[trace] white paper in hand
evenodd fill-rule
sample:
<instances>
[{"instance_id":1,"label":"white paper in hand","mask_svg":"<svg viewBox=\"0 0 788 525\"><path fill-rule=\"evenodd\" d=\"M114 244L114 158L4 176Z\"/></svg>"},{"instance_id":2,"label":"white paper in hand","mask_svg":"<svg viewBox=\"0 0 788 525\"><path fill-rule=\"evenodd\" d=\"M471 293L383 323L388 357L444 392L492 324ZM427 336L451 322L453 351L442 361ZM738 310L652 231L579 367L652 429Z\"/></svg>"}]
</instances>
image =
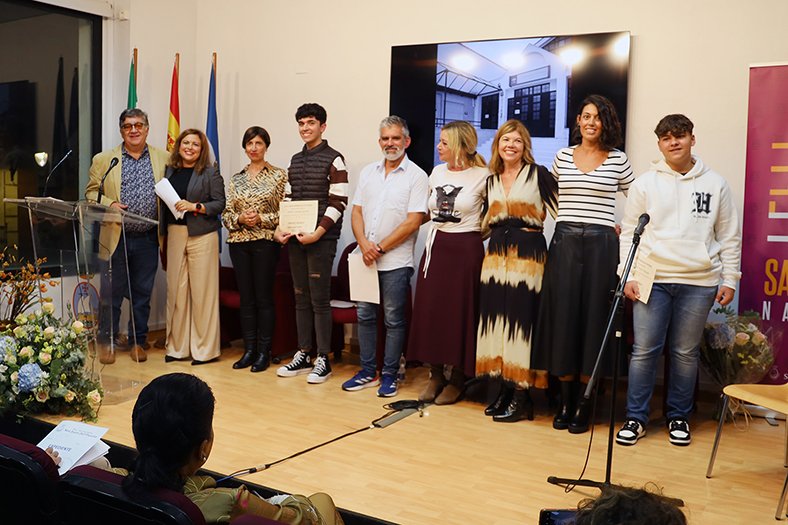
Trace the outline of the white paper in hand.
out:
<instances>
[{"instance_id":1,"label":"white paper in hand","mask_svg":"<svg viewBox=\"0 0 788 525\"><path fill-rule=\"evenodd\" d=\"M376 304L380 304L380 298L377 266L374 261L369 267L364 263L362 254L355 251L349 254L348 259L350 294L351 301L362 301Z\"/></svg>"},{"instance_id":2,"label":"white paper in hand","mask_svg":"<svg viewBox=\"0 0 788 525\"><path fill-rule=\"evenodd\" d=\"M81 460L90 450L93 456L97 451L91 450L100 442L100 438L109 430L107 428L90 425L75 421L63 421L52 430L37 446L44 450L50 447L60 455L61 462L57 470L61 476L70 469L79 464ZM102 454L91 458L87 463L101 457ZM108 451L109 446L104 445Z\"/></svg>"},{"instance_id":3,"label":"white paper in hand","mask_svg":"<svg viewBox=\"0 0 788 525\"><path fill-rule=\"evenodd\" d=\"M157 195L165 203L176 219L182 219L186 212L175 210L175 204L180 200L182 200L167 178L162 178L159 182L155 184L155 191Z\"/></svg>"}]
</instances>

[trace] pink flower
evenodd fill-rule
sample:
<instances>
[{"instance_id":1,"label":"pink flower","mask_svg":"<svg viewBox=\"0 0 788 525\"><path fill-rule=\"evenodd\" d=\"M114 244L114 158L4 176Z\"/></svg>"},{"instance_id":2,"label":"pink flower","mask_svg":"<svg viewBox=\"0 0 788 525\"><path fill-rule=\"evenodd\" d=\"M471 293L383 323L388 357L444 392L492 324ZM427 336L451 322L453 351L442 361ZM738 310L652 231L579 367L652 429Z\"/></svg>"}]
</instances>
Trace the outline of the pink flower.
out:
<instances>
[{"instance_id":1,"label":"pink flower","mask_svg":"<svg viewBox=\"0 0 788 525\"><path fill-rule=\"evenodd\" d=\"M68 390L65 395L64 398L67 403L69 403L73 402L76 397L76 395L74 391Z\"/></svg>"},{"instance_id":2,"label":"pink flower","mask_svg":"<svg viewBox=\"0 0 788 525\"><path fill-rule=\"evenodd\" d=\"M44 352L42 352L39 356L39 362L44 365L50 364L51 360L51 354Z\"/></svg>"},{"instance_id":3,"label":"pink flower","mask_svg":"<svg viewBox=\"0 0 788 525\"><path fill-rule=\"evenodd\" d=\"M735 337L735 344L738 345L744 345L750 341L750 337L747 333L743 332L738 332Z\"/></svg>"},{"instance_id":4,"label":"pink flower","mask_svg":"<svg viewBox=\"0 0 788 525\"><path fill-rule=\"evenodd\" d=\"M46 402L49 398L49 395L47 390L37 390L35 396L36 400L42 403Z\"/></svg>"}]
</instances>

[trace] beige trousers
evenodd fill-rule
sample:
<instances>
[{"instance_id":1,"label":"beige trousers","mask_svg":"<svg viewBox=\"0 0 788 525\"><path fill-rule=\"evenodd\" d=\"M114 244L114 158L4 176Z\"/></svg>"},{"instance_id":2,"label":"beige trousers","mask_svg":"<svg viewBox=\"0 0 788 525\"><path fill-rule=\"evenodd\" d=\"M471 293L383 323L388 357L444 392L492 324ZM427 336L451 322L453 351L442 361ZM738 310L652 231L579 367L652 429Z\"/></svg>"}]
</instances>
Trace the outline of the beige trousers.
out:
<instances>
[{"instance_id":1,"label":"beige trousers","mask_svg":"<svg viewBox=\"0 0 788 525\"><path fill-rule=\"evenodd\" d=\"M219 271L218 234L214 232L190 238L186 225L169 225L168 229L167 242L167 334L166 351L167 355L181 359L191 356L194 360L205 361L218 357L220 353L219 288Z\"/></svg>"}]
</instances>

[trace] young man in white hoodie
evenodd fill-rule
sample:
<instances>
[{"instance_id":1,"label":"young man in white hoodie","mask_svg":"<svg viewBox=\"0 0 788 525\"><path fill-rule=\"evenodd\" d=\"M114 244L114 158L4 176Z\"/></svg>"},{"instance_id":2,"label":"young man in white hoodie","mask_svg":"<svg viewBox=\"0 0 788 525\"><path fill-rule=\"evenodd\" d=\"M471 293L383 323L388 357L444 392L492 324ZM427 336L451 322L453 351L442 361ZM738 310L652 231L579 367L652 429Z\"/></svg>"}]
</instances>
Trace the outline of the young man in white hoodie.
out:
<instances>
[{"instance_id":1,"label":"young man in white hoodie","mask_svg":"<svg viewBox=\"0 0 788 525\"><path fill-rule=\"evenodd\" d=\"M695 143L693 124L685 115L664 116L655 129L663 159L653 163L650 170L636 179L630 188L625 210L620 241L620 274L632 243L633 233L641 214L648 213L651 218L643 233L635 261L624 290L626 297L633 301L634 346L630 364L627 400L627 419L615 438L620 445L632 445L645 435L649 417L649 406L655 384L657 361L666 343L670 358L670 375L667 379L667 423L670 442L675 445L688 445L691 440L688 418L694 403L694 389L697 375L700 342L709 311L715 301L724 306L732 302L739 277L741 234L737 212L726 180L703 163L691 150ZM649 292L645 288L653 271L653 285Z\"/></svg>"}]
</instances>

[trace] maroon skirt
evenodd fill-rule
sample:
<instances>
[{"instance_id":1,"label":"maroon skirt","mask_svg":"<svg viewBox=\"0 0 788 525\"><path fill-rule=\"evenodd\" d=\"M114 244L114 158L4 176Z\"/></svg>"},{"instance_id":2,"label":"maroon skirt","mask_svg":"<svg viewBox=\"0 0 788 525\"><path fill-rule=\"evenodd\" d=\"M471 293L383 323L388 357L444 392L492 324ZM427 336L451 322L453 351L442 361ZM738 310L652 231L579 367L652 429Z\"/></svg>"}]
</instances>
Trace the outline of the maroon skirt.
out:
<instances>
[{"instance_id":1,"label":"maroon skirt","mask_svg":"<svg viewBox=\"0 0 788 525\"><path fill-rule=\"evenodd\" d=\"M426 279L423 271L427 252L422 257L418 277L407 350L407 358L433 364L442 364L460 367L467 376L474 376L478 317L478 298L481 268L484 255L482 240L480 232L448 233L438 231L432 245L430 261Z\"/></svg>"}]
</instances>

